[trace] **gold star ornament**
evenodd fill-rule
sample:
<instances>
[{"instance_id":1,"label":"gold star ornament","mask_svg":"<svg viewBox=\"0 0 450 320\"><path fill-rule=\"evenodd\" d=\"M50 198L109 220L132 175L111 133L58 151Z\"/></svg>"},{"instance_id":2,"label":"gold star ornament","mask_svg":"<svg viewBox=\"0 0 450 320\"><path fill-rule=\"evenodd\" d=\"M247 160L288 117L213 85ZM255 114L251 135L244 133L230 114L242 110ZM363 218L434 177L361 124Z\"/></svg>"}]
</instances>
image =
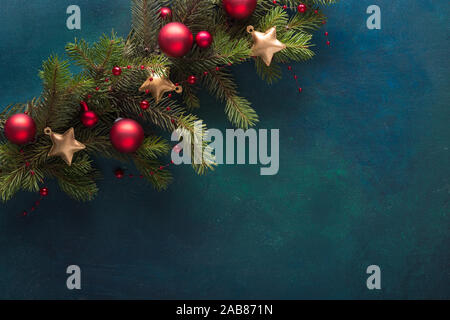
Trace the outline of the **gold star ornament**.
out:
<instances>
[{"instance_id":1,"label":"gold star ornament","mask_svg":"<svg viewBox=\"0 0 450 320\"><path fill-rule=\"evenodd\" d=\"M157 103L162 99L164 94L168 92L174 91L178 93L182 93L182 87L174 85L172 82L165 77L157 74L154 74L147 79L142 85L139 89L139 91L144 92L150 92Z\"/></svg>"},{"instance_id":2,"label":"gold star ornament","mask_svg":"<svg viewBox=\"0 0 450 320\"><path fill-rule=\"evenodd\" d=\"M270 66L272 59L274 54L286 48L286 45L279 41L276 37L276 26L269 29L264 33L255 31L253 26L247 26L247 32L251 34L253 39L254 44L251 49L251 55L260 57L267 66Z\"/></svg>"},{"instance_id":3,"label":"gold star ornament","mask_svg":"<svg viewBox=\"0 0 450 320\"><path fill-rule=\"evenodd\" d=\"M44 133L50 137L53 144L51 149L48 155L49 157L58 156L62 158L69 166L72 164L72 160L75 153L82 150L86 148L86 146L75 139L74 128L71 128L63 134L54 133L49 127L44 129Z\"/></svg>"}]
</instances>

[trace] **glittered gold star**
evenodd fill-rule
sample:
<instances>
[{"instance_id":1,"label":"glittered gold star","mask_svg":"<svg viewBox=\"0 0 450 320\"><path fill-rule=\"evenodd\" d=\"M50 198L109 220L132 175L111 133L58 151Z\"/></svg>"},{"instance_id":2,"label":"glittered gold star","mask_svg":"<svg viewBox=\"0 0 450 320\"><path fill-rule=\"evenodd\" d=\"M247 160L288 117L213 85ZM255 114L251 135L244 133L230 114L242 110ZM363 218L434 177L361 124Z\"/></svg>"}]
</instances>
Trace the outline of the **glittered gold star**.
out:
<instances>
[{"instance_id":1,"label":"glittered gold star","mask_svg":"<svg viewBox=\"0 0 450 320\"><path fill-rule=\"evenodd\" d=\"M276 27L269 28L265 33L259 32L254 30L253 26L248 26L247 31L252 34L252 36L254 43L251 49L251 55L260 57L267 66L270 66L272 59L274 54L286 48L286 45L279 41L276 37Z\"/></svg>"},{"instance_id":2,"label":"glittered gold star","mask_svg":"<svg viewBox=\"0 0 450 320\"><path fill-rule=\"evenodd\" d=\"M152 95L157 104L161 100L165 92L175 91L178 93L182 93L182 87L174 84L169 80L163 76L158 75L154 74L147 79L142 85L139 89L139 91L144 92L149 91Z\"/></svg>"},{"instance_id":3,"label":"glittered gold star","mask_svg":"<svg viewBox=\"0 0 450 320\"><path fill-rule=\"evenodd\" d=\"M50 157L56 156L60 156L70 167L74 154L75 153L86 148L86 146L75 139L74 128L71 128L63 134L59 134L52 132L51 128L46 128L44 131L45 134L50 136L53 144L51 149L48 155Z\"/></svg>"}]
</instances>

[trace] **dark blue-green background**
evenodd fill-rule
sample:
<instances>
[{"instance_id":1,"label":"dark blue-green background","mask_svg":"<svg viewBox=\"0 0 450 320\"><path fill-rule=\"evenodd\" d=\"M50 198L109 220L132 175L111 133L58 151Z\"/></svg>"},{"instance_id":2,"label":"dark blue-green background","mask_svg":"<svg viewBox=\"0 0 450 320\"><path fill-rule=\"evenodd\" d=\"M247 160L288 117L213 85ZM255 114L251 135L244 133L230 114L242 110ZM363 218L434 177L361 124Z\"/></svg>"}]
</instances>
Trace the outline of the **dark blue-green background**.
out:
<instances>
[{"instance_id":1,"label":"dark blue-green background","mask_svg":"<svg viewBox=\"0 0 450 320\"><path fill-rule=\"evenodd\" d=\"M117 163L101 162L100 166L105 175L98 198L87 204L74 202L50 183L51 193L38 210L26 218L19 216L23 209L31 206L37 195L22 193L6 204L0 204L0 298L249 298L450 298L449 208L450 190L450 149L448 1L348 0L328 9L331 48L326 47L322 31L315 36L317 56L312 61L294 66L304 90L300 96L288 72L282 81L268 88L254 73L252 65L234 68L242 94L252 100L261 120L259 128L280 128L280 170L277 176L259 176L259 166L222 166L205 177L197 177L189 167L177 167L174 171L176 179L167 192L158 193L143 182L117 181L110 173ZM129 2L100 0L53 1L0 0L0 106L29 99L41 92L37 73L42 61L54 52L62 54L65 43L77 36L91 41L114 28L120 35L126 35L130 26ZM223 129L230 127L223 115L223 107L205 95L199 115L207 121L208 126ZM82 268L82 291L67 291L65 268L75 263ZM66 7L78 3L82 12L82 31L70 31L65 27ZM369 291L366 287L366 267L372 264L380 265L382 273L382 291ZM378 3L382 11L382 30L367 30L365 23L367 6Z\"/></svg>"}]
</instances>

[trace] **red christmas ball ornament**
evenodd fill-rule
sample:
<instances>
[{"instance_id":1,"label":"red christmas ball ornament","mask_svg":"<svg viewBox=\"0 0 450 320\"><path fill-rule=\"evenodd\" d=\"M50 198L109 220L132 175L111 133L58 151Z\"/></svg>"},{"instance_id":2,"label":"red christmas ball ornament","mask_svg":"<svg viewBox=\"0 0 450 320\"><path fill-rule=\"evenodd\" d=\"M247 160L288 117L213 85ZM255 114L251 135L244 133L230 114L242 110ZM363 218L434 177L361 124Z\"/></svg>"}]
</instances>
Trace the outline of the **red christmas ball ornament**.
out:
<instances>
[{"instance_id":1,"label":"red christmas ball ornament","mask_svg":"<svg viewBox=\"0 0 450 320\"><path fill-rule=\"evenodd\" d=\"M223 0L223 6L228 15L233 18L238 19L244 19L250 17L253 12L255 9L257 4L257 0Z\"/></svg>"},{"instance_id":2,"label":"red christmas ball ornament","mask_svg":"<svg viewBox=\"0 0 450 320\"><path fill-rule=\"evenodd\" d=\"M120 119L115 122L110 131L110 139L112 144L119 152L126 153L132 153L136 151L141 145L144 139L144 131L139 123L131 119Z\"/></svg>"},{"instance_id":3,"label":"red christmas ball ornament","mask_svg":"<svg viewBox=\"0 0 450 320\"><path fill-rule=\"evenodd\" d=\"M124 171L120 168L119 168L115 170L114 173L115 177L118 179L122 179L124 176Z\"/></svg>"},{"instance_id":4,"label":"red christmas ball ornament","mask_svg":"<svg viewBox=\"0 0 450 320\"><path fill-rule=\"evenodd\" d=\"M29 115L23 114L16 114L8 118L4 126L4 132L7 139L12 143L20 145L25 144L30 142L34 139L36 132L36 125L34 121Z\"/></svg>"},{"instance_id":5,"label":"red christmas ball ornament","mask_svg":"<svg viewBox=\"0 0 450 320\"><path fill-rule=\"evenodd\" d=\"M142 102L141 100L140 107L141 109L146 110L149 108L149 102L145 100L143 100Z\"/></svg>"},{"instance_id":6,"label":"red christmas ball ornament","mask_svg":"<svg viewBox=\"0 0 450 320\"><path fill-rule=\"evenodd\" d=\"M158 41L160 48L163 52L169 56L174 57L179 57L183 56L188 53L191 48L193 44L193 36L191 32L188 27L181 23L177 22L172 22L165 25L159 32Z\"/></svg>"},{"instance_id":7,"label":"red christmas ball ornament","mask_svg":"<svg viewBox=\"0 0 450 320\"><path fill-rule=\"evenodd\" d=\"M99 119L98 118L97 114L93 111L89 110L87 103L85 101L81 101L80 104L82 111L81 117L81 121L84 126L88 128L92 128L93 127L97 124Z\"/></svg>"},{"instance_id":8,"label":"red christmas ball ornament","mask_svg":"<svg viewBox=\"0 0 450 320\"><path fill-rule=\"evenodd\" d=\"M297 10L298 12L302 13L306 12L307 8L306 5L301 3L301 4L298 5Z\"/></svg>"},{"instance_id":9,"label":"red christmas ball ornament","mask_svg":"<svg viewBox=\"0 0 450 320\"><path fill-rule=\"evenodd\" d=\"M160 10L160 16L162 19L171 18L172 16L172 10L170 8L166 7L162 7Z\"/></svg>"},{"instance_id":10,"label":"red christmas ball ornament","mask_svg":"<svg viewBox=\"0 0 450 320\"><path fill-rule=\"evenodd\" d=\"M122 69L118 66L114 67L112 70L112 74L115 76L120 76L122 72Z\"/></svg>"},{"instance_id":11,"label":"red christmas ball ornament","mask_svg":"<svg viewBox=\"0 0 450 320\"><path fill-rule=\"evenodd\" d=\"M43 197L44 197L48 196L49 192L48 188L44 187L40 189L39 194Z\"/></svg>"},{"instance_id":12,"label":"red christmas ball ornament","mask_svg":"<svg viewBox=\"0 0 450 320\"><path fill-rule=\"evenodd\" d=\"M93 111L90 110L83 112L81 116L81 121L85 127L90 128L94 127L98 122L98 119L99 121L97 114Z\"/></svg>"},{"instance_id":13,"label":"red christmas ball ornament","mask_svg":"<svg viewBox=\"0 0 450 320\"><path fill-rule=\"evenodd\" d=\"M209 32L205 31L201 31L196 35L195 40L197 44L200 48L208 48L211 44L213 40L213 38L211 34Z\"/></svg>"},{"instance_id":14,"label":"red christmas ball ornament","mask_svg":"<svg viewBox=\"0 0 450 320\"><path fill-rule=\"evenodd\" d=\"M197 78L193 75L192 75L188 77L187 82L192 85L196 83L197 82Z\"/></svg>"}]
</instances>

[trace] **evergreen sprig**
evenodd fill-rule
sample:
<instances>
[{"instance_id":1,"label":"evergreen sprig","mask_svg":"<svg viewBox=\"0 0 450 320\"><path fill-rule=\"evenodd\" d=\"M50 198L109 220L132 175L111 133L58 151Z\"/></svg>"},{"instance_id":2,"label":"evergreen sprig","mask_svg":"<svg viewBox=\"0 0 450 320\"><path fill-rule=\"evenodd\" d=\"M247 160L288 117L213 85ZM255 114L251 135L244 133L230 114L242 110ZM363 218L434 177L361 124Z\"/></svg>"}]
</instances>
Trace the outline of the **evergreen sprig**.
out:
<instances>
[{"instance_id":1,"label":"evergreen sprig","mask_svg":"<svg viewBox=\"0 0 450 320\"><path fill-rule=\"evenodd\" d=\"M85 201L93 199L99 190L96 183L101 176L95 167L93 157L99 156L133 162L144 177L158 190L166 190L173 177L164 165L170 152L170 144L160 135L166 135L175 130L181 130L193 137L191 152L194 160L194 141L202 141L201 147L204 155L198 164L192 164L198 175L214 168L215 162L207 141L207 128L198 117L188 112L201 106L197 94L204 88L224 104L225 114L234 126L245 129L254 126L258 121L258 115L248 99L240 95L232 72L223 66L240 64L250 61L252 38L246 31L247 25L252 25L259 31L263 32L272 27L276 27L278 40L286 44L286 48L275 55L271 65L267 66L258 58L254 59L257 74L269 84L281 78L281 63L312 59L312 32L318 29L326 19L319 6L333 4L336 0L304 0L309 9L304 13L296 13L297 0L277 0L277 5L270 0L259 0L255 12L248 20L231 20L222 8L222 0L132 0L132 29L125 40L113 33L103 36L92 45L80 38L66 45L66 58L51 56L43 64L40 73L43 89L41 95L25 103L9 105L0 114L0 199L7 202L18 190L38 191L44 179L55 178L62 190L75 199ZM158 45L158 33L162 26L173 21L183 22L194 34L204 29L212 34L214 40L209 49L201 49L196 46L183 58L171 58L161 52ZM131 118L145 124L146 138L138 151L130 155L121 154L113 148L109 138L109 130L117 118ZM45 127L51 127L54 132L62 133L71 127L75 128L76 138L86 145L86 149L75 154L72 165L68 167L60 158L47 156L52 144L50 138L43 133ZM20 147L9 143L3 134L4 123L12 114L26 112L36 121L37 134L34 142ZM164 98L157 102L137 89L150 76L155 73L169 78L174 82L183 83L183 93L179 99ZM93 128L85 128L80 121L80 102L92 93L88 106L99 116L99 123ZM137 66L146 65L146 72L135 68L126 71L119 77L111 76L112 67L127 65ZM163 19L159 18L159 10L165 6L170 6L174 14L171 18ZM185 81L191 74L200 78L196 85L184 85ZM143 113L140 107L140 102L146 98L152 106ZM75 75L70 72L71 65L78 66L81 71ZM288 11L282 9L283 4L289 7Z\"/></svg>"}]
</instances>

